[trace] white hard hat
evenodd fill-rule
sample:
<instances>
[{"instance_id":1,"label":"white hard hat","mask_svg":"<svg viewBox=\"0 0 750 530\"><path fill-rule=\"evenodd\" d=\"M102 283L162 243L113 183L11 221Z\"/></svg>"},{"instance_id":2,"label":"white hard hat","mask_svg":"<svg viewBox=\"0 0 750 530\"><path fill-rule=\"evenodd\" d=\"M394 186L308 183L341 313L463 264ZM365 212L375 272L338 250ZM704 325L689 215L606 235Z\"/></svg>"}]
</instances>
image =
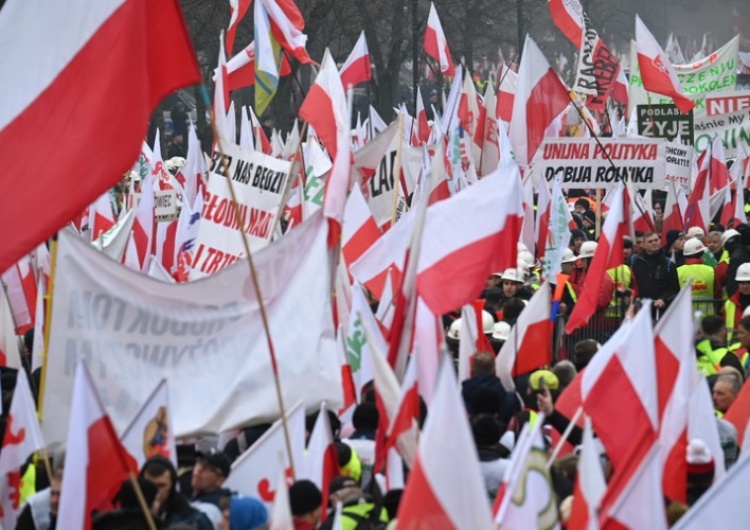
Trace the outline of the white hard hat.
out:
<instances>
[{"instance_id":1,"label":"white hard hat","mask_svg":"<svg viewBox=\"0 0 750 530\"><path fill-rule=\"evenodd\" d=\"M524 268L529 269L533 267L535 262L533 255L528 251L519 251L517 257L518 266Z\"/></svg>"},{"instance_id":2,"label":"white hard hat","mask_svg":"<svg viewBox=\"0 0 750 530\"><path fill-rule=\"evenodd\" d=\"M749 306L743 311L742 316L743 318L747 316L750 316L750 306Z\"/></svg>"},{"instance_id":3,"label":"white hard hat","mask_svg":"<svg viewBox=\"0 0 750 530\"><path fill-rule=\"evenodd\" d=\"M701 240L695 237L692 237L686 241L684 246L683 251L684 256L691 256L703 253L706 249L706 247Z\"/></svg>"},{"instance_id":4,"label":"white hard hat","mask_svg":"<svg viewBox=\"0 0 750 530\"><path fill-rule=\"evenodd\" d=\"M482 313L482 325L484 334L491 334L493 331L493 327L495 323L494 319L491 314L487 311L483 310Z\"/></svg>"},{"instance_id":5,"label":"white hard hat","mask_svg":"<svg viewBox=\"0 0 750 530\"><path fill-rule=\"evenodd\" d=\"M517 252L526 251L528 252L529 250L527 246L524 243L519 241L517 244Z\"/></svg>"},{"instance_id":6,"label":"white hard hat","mask_svg":"<svg viewBox=\"0 0 750 530\"><path fill-rule=\"evenodd\" d=\"M722 233L721 238L722 245L725 245L727 241L731 238L736 236L740 236L740 233L736 230L732 229L728 229Z\"/></svg>"},{"instance_id":7,"label":"white hard hat","mask_svg":"<svg viewBox=\"0 0 750 530\"><path fill-rule=\"evenodd\" d=\"M562 263L574 263L577 259L577 258L572 250L568 248L566 248L563 253L562 259Z\"/></svg>"},{"instance_id":8,"label":"white hard hat","mask_svg":"<svg viewBox=\"0 0 750 530\"><path fill-rule=\"evenodd\" d=\"M744 263L739 266L736 273L735 281L740 282L745 282L750 281L750 262Z\"/></svg>"},{"instance_id":9,"label":"white hard hat","mask_svg":"<svg viewBox=\"0 0 750 530\"><path fill-rule=\"evenodd\" d=\"M494 324L492 332L492 338L505 341L508 337L510 333L511 329L511 325L503 320L498 322Z\"/></svg>"},{"instance_id":10,"label":"white hard hat","mask_svg":"<svg viewBox=\"0 0 750 530\"><path fill-rule=\"evenodd\" d=\"M705 232L702 228L697 226L694 226L689 228L687 232L686 236L688 239L692 238L696 238L703 239L705 236Z\"/></svg>"},{"instance_id":11,"label":"white hard hat","mask_svg":"<svg viewBox=\"0 0 750 530\"><path fill-rule=\"evenodd\" d=\"M458 318L452 322L447 333L447 337L452 339L459 340L462 323L462 318Z\"/></svg>"},{"instance_id":12,"label":"white hard hat","mask_svg":"<svg viewBox=\"0 0 750 530\"><path fill-rule=\"evenodd\" d=\"M168 171L175 172L181 169L186 164L186 159L182 157L176 156L165 161L165 165Z\"/></svg>"},{"instance_id":13,"label":"white hard hat","mask_svg":"<svg viewBox=\"0 0 750 530\"><path fill-rule=\"evenodd\" d=\"M521 270L513 268L507 268L503 273L500 280L507 280L522 283L525 281L523 272Z\"/></svg>"},{"instance_id":14,"label":"white hard hat","mask_svg":"<svg viewBox=\"0 0 750 530\"><path fill-rule=\"evenodd\" d=\"M591 258L593 257L598 245L595 241L586 241L581 244L579 255L579 258Z\"/></svg>"}]
</instances>

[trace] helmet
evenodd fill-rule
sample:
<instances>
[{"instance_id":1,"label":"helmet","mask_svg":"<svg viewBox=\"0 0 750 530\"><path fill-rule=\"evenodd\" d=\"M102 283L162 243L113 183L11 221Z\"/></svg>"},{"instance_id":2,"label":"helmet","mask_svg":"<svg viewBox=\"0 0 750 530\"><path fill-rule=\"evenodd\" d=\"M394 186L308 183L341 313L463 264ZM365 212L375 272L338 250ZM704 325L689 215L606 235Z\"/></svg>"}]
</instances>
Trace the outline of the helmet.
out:
<instances>
[{"instance_id":1,"label":"helmet","mask_svg":"<svg viewBox=\"0 0 750 530\"><path fill-rule=\"evenodd\" d=\"M528 247L522 242L520 240L517 244L517 252L526 251L528 252L529 251Z\"/></svg>"},{"instance_id":2,"label":"helmet","mask_svg":"<svg viewBox=\"0 0 750 530\"><path fill-rule=\"evenodd\" d=\"M525 279L524 278L524 273L520 269L510 268L504 271L501 277L501 280L507 280L516 282L520 283L524 283Z\"/></svg>"},{"instance_id":3,"label":"helmet","mask_svg":"<svg viewBox=\"0 0 750 530\"><path fill-rule=\"evenodd\" d=\"M749 306L743 311L742 316L743 318L747 316L750 316L750 306Z\"/></svg>"},{"instance_id":4,"label":"helmet","mask_svg":"<svg viewBox=\"0 0 750 530\"><path fill-rule=\"evenodd\" d=\"M691 256L700 254L704 252L706 248L702 241L696 237L694 237L687 240L684 246L683 251L684 256Z\"/></svg>"},{"instance_id":5,"label":"helmet","mask_svg":"<svg viewBox=\"0 0 750 530\"><path fill-rule=\"evenodd\" d=\"M503 321L499 321L493 325L492 336L493 339L505 341L508 337L510 333L511 329L511 325L507 322Z\"/></svg>"},{"instance_id":6,"label":"helmet","mask_svg":"<svg viewBox=\"0 0 750 530\"><path fill-rule=\"evenodd\" d=\"M750 282L750 262L747 263L744 263L739 266L736 272L735 281L740 282Z\"/></svg>"},{"instance_id":7,"label":"helmet","mask_svg":"<svg viewBox=\"0 0 750 530\"><path fill-rule=\"evenodd\" d=\"M705 232L701 227L697 226L694 226L689 228L687 232L686 236L688 239L693 238L697 238L702 240L705 236Z\"/></svg>"},{"instance_id":8,"label":"helmet","mask_svg":"<svg viewBox=\"0 0 750 530\"><path fill-rule=\"evenodd\" d=\"M562 258L562 263L574 263L577 259L577 258L572 250L568 248L566 248L563 253Z\"/></svg>"},{"instance_id":9,"label":"helmet","mask_svg":"<svg viewBox=\"0 0 750 530\"><path fill-rule=\"evenodd\" d=\"M581 244L579 256L581 258L591 258L593 257L598 245L595 241L586 241Z\"/></svg>"},{"instance_id":10,"label":"helmet","mask_svg":"<svg viewBox=\"0 0 750 530\"><path fill-rule=\"evenodd\" d=\"M740 233L736 230L732 229L728 229L722 233L721 238L722 245L725 245L728 240L734 237L740 236Z\"/></svg>"},{"instance_id":11,"label":"helmet","mask_svg":"<svg viewBox=\"0 0 750 530\"><path fill-rule=\"evenodd\" d=\"M493 327L495 323L494 319L490 313L484 310L482 312L482 326L484 334L491 334L493 331Z\"/></svg>"},{"instance_id":12,"label":"helmet","mask_svg":"<svg viewBox=\"0 0 750 530\"><path fill-rule=\"evenodd\" d=\"M532 254L528 251L520 251L517 256L518 266L520 268L530 269L534 266L535 260Z\"/></svg>"},{"instance_id":13,"label":"helmet","mask_svg":"<svg viewBox=\"0 0 750 530\"><path fill-rule=\"evenodd\" d=\"M449 328L447 335L448 338L456 340L459 340L462 323L462 318L458 318L452 322Z\"/></svg>"}]
</instances>

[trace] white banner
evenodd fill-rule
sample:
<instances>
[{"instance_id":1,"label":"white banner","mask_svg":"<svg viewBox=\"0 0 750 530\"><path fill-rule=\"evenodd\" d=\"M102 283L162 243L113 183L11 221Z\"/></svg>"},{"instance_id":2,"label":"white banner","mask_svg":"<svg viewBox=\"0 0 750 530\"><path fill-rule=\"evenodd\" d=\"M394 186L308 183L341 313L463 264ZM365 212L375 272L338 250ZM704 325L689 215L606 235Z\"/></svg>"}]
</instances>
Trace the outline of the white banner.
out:
<instances>
[{"instance_id":1,"label":"white banner","mask_svg":"<svg viewBox=\"0 0 750 530\"><path fill-rule=\"evenodd\" d=\"M725 94L717 94L706 97L705 102L705 115L694 119L694 144L696 152L701 153L711 144L714 136L718 134L722 141L726 158L732 158L750 153L750 91L739 91Z\"/></svg>"},{"instance_id":2,"label":"white banner","mask_svg":"<svg viewBox=\"0 0 750 530\"><path fill-rule=\"evenodd\" d=\"M636 189L663 189L665 181L666 141L659 139L604 138L599 140L601 147L595 139L579 138L546 138L532 161L533 170L550 182L559 175L561 188L612 188L620 181L631 182Z\"/></svg>"},{"instance_id":3,"label":"white banner","mask_svg":"<svg viewBox=\"0 0 750 530\"><path fill-rule=\"evenodd\" d=\"M237 222L234 205L219 154L215 154L211 168L211 173L205 194L200 226L192 264L191 279L201 278L222 269L245 255L240 229L247 234L251 251L255 252L266 246L270 241L280 210L282 198L292 163L274 158L257 151L245 150L234 144L222 144L229 175L233 182L239 205L241 224Z\"/></svg>"},{"instance_id":4,"label":"white banner","mask_svg":"<svg viewBox=\"0 0 750 530\"><path fill-rule=\"evenodd\" d=\"M705 96L711 93L734 90L736 86L739 44L739 36L735 36L732 40L708 56L698 61L683 65L673 65L677 73L683 93L690 97L697 103L693 112L696 119L706 114ZM629 108L628 115L639 105L673 103L672 98L658 94L647 92L643 87L634 41L631 41L629 87L628 100Z\"/></svg>"},{"instance_id":5,"label":"white banner","mask_svg":"<svg viewBox=\"0 0 750 530\"><path fill-rule=\"evenodd\" d=\"M86 357L94 382L115 425L122 430L161 378L167 378L173 425L177 437L223 432L254 421L269 421L279 416L269 353L256 296L244 261L203 280L179 284L162 283L131 271L96 251L74 234L60 232L43 411L43 429L47 442L66 440L74 371L78 357ZM254 256L274 344L286 405L302 400L308 410L315 410L324 399L333 410L342 405L340 373L330 308L331 278L330 254L327 248L327 225L319 213Z\"/></svg>"},{"instance_id":6,"label":"white banner","mask_svg":"<svg viewBox=\"0 0 750 530\"><path fill-rule=\"evenodd\" d=\"M678 142L668 142L666 145L665 188L666 190L669 182L673 182L677 185L680 185L688 195L690 191L690 181L692 173L692 163L694 150L692 146L684 145Z\"/></svg>"}]
</instances>

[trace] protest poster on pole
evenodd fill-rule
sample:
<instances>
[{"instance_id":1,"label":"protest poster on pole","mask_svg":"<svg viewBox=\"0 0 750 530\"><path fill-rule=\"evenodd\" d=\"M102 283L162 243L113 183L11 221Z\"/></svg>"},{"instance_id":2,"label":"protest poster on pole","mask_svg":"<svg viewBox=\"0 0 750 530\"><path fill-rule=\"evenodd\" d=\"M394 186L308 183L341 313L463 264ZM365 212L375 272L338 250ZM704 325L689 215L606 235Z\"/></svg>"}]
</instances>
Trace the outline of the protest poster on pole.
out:
<instances>
[{"instance_id":1,"label":"protest poster on pole","mask_svg":"<svg viewBox=\"0 0 750 530\"><path fill-rule=\"evenodd\" d=\"M656 138L662 138L686 145L693 145L693 133L694 125L692 112L684 114L673 104L656 104L652 105L638 105L636 114L638 134L643 137Z\"/></svg>"},{"instance_id":2,"label":"protest poster on pole","mask_svg":"<svg viewBox=\"0 0 750 530\"><path fill-rule=\"evenodd\" d=\"M724 146L726 158L741 156L750 151L750 91L738 91L707 96L705 100L705 113L695 119L694 130L695 149L699 154L706 150L711 143L715 135L719 135Z\"/></svg>"},{"instance_id":3,"label":"protest poster on pole","mask_svg":"<svg viewBox=\"0 0 750 530\"><path fill-rule=\"evenodd\" d=\"M632 183L636 189L663 189L665 184L666 168L666 141L657 139L646 139L610 138L601 140L582 138L546 138L532 161L532 169L551 183L559 174L561 188L612 188L620 181Z\"/></svg>"},{"instance_id":4,"label":"protest poster on pole","mask_svg":"<svg viewBox=\"0 0 750 530\"><path fill-rule=\"evenodd\" d=\"M282 198L291 167L291 162L277 159L259 152L243 149L236 145L222 143L224 162L216 151L211 164L209 181L205 192L201 221L196 243L190 278L195 279L212 274L243 257L245 253L242 238L242 232L248 236L251 253L261 249L270 242L276 219L280 214ZM240 222L238 222L228 183L224 174L224 163L233 182L238 201Z\"/></svg>"}]
</instances>

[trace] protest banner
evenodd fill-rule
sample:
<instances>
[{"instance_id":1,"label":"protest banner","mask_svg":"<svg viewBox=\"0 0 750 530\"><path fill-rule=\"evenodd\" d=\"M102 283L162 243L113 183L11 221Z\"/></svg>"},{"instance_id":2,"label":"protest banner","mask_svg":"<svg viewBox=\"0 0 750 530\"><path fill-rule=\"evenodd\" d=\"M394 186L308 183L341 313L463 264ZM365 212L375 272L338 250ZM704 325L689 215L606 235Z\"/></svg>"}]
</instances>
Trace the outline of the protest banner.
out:
<instances>
[{"instance_id":1,"label":"protest banner","mask_svg":"<svg viewBox=\"0 0 750 530\"><path fill-rule=\"evenodd\" d=\"M169 221L176 220L179 215L179 209L177 203L177 192L173 189L172 189L154 191L154 214L157 221Z\"/></svg>"},{"instance_id":2,"label":"protest banner","mask_svg":"<svg viewBox=\"0 0 750 530\"><path fill-rule=\"evenodd\" d=\"M638 189L663 189L665 182L666 142L662 140L632 139L623 138L613 139L601 139L599 145L595 139L577 138L546 138L532 161L532 169L550 182L559 174L562 189L577 188L613 188L619 181L630 182Z\"/></svg>"},{"instance_id":3,"label":"protest banner","mask_svg":"<svg viewBox=\"0 0 750 530\"><path fill-rule=\"evenodd\" d=\"M247 235L252 253L261 249L269 243L280 212L282 198L291 167L291 162L280 160L256 151L245 150L234 144L221 144L226 164L236 192L241 221L238 225L235 208L224 172L224 165L218 152L214 156L210 170L211 174L205 194L201 220L194 253L190 278L195 279L209 275L236 261L245 255L241 232Z\"/></svg>"},{"instance_id":4,"label":"protest banner","mask_svg":"<svg viewBox=\"0 0 750 530\"><path fill-rule=\"evenodd\" d=\"M695 152L702 153L710 145L715 135L719 135L722 140L727 158L734 158L750 151L750 92L745 91L707 96L705 100L705 114L700 117L696 117L694 125Z\"/></svg>"},{"instance_id":5,"label":"protest banner","mask_svg":"<svg viewBox=\"0 0 750 530\"><path fill-rule=\"evenodd\" d=\"M682 92L695 101L696 105L694 111L696 119L705 115L705 97L711 93L734 90L737 80L736 70L738 62L739 36L735 36L732 40L708 56L698 61L683 65L673 65L679 78ZM673 103L672 99L666 96L648 92L644 89L634 41L631 41L629 87L629 115L640 105Z\"/></svg>"},{"instance_id":6,"label":"protest banner","mask_svg":"<svg viewBox=\"0 0 750 530\"><path fill-rule=\"evenodd\" d=\"M682 187L687 195L690 191L690 182L692 171L693 149L690 145L685 145L675 142L667 142L666 147L665 182L665 189L671 181Z\"/></svg>"},{"instance_id":7,"label":"protest banner","mask_svg":"<svg viewBox=\"0 0 750 530\"><path fill-rule=\"evenodd\" d=\"M66 440L74 371L78 357L86 358L96 387L117 429L123 429L161 378L167 379L173 426L177 437L227 431L254 421L267 421L280 417L271 364L256 292L248 275L246 263L239 263L201 281L178 284L162 283L122 267L70 232L60 232L56 276L66 280L55 282L43 405L43 429L48 442ZM331 287L326 221L318 213L277 242L253 254L276 353L285 404L302 400L309 411L317 408L324 399L333 410L342 404L340 375L332 319L329 310Z\"/></svg>"},{"instance_id":8,"label":"protest banner","mask_svg":"<svg viewBox=\"0 0 750 530\"><path fill-rule=\"evenodd\" d=\"M693 145L693 131L694 125L692 112L684 114L673 104L657 104L653 105L638 105L636 114L638 135L653 138L663 138L671 141L676 139L678 143L686 145Z\"/></svg>"}]
</instances>

